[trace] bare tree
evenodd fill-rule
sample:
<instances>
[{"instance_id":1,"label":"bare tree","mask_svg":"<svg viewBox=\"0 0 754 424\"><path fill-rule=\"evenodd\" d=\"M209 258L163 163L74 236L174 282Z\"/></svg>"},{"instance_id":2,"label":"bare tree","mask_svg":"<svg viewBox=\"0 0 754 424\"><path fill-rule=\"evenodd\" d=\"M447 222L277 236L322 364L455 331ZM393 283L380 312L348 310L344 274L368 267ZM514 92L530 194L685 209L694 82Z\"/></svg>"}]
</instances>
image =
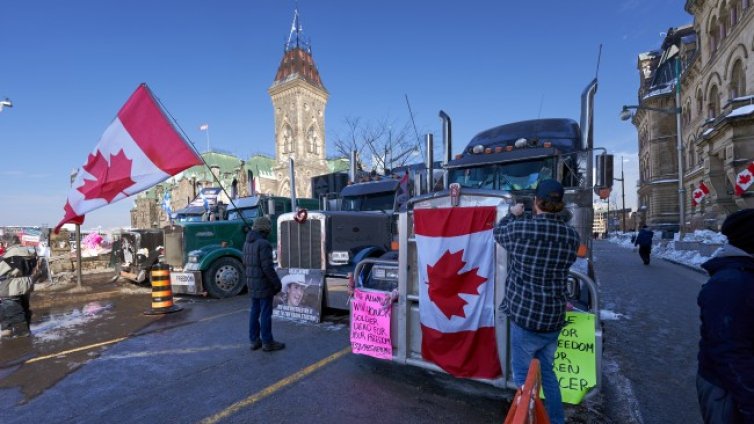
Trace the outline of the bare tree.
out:
<instances>
[{"instance_id":1,"label":"bare tree","mask_svg":"<svg viewBox=\"0 0 754 424\"><path fill-rule=\"evenodd\" d=\"M357 152L357 169L387 172L393 168L403 166L418 159L414 158L420 151L417 142L411 138L410 126L408 122L399 125L395 125L386 119L373 122L365 121L358 117L345 117L345 129L343 134L336 134L333 146L338 155L349 157L352 150Z\"/></svg>"}]
</instances>

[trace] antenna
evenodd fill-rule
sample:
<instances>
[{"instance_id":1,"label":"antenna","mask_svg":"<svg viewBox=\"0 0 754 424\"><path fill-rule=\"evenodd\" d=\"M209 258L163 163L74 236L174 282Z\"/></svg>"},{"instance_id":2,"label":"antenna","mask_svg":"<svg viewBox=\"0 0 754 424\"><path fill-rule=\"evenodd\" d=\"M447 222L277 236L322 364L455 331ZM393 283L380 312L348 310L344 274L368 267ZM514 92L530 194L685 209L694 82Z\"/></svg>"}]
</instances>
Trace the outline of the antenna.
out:
<instances>
[{"instance_id":1,"label":"antenna","mask_svg":"<svg viewBox=\"0 0 754 424\"><path fill-rule=\"evenodd\" d=\"M601 58L602 44L600 43L598 51L597 64L596 66L595 79L598 79L598 76Z\"/></svg>"},{"instance_id":2,"label":"antenna","mask_svg":"<svg viewBox=\"0 0 754 424\"><path fill-rule=\"evenodd\" d=\"M537 117L538 120L541 116L541 113L543 105L544 98L544 94L542 94L540 101L539 109Z\"/></svg>"},{"instance_id":3,"label":"antenna","mask_svg":"<svg viewBox=\"0 0 754 424\"><path fill-rule=\"evenodd\" d=\"M417 130L415 122L414 117L409 100L408 96L404 93L405 98L410 116L413 127L417 141L417 144L422 155L422 157L424 157L424 153L422 149L422 143Z\"/></svg>"}]
</instances>

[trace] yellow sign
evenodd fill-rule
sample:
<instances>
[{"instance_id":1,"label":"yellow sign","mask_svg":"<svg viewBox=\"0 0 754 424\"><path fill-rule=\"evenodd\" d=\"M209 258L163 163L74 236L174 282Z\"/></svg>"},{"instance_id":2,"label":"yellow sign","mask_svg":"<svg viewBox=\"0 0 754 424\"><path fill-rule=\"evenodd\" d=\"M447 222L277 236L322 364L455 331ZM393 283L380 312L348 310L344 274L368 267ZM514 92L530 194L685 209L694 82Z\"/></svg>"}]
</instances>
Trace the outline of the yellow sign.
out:
<instances>
[{"instance_id":1,"label":"yellow sign","mask_svg":"<svg viewBox=\"0 0 754 424\"><path fill-rule=\"evenodd\" d=\"M589 390L597 384L595 329L595 314L568 311L566 315L566 325L561 331L558 341L558 346L555 356L553 367L559 382L563 402L571 404L579 404Z\"/></svg>"}]
</instances>

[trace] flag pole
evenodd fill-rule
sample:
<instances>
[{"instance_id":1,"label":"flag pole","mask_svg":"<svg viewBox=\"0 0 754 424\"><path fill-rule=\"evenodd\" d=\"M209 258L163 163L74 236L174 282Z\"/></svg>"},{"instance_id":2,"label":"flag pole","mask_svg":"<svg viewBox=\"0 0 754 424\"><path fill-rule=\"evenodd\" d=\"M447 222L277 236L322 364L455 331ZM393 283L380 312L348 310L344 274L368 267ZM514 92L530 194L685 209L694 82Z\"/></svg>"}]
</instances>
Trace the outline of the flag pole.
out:
<instances>
[{"instance_id":1,"label":"flag pole","mask_svg":"<svg viewBox=\"0 0 754 424\"><path fill-rule=\"evenodd\" d=\"M152 95L159 104L161 108L170 118L176 127L189 143L190 147L201 160L204 165L210 172L214 180L218 185L221 190L225 193L233 207L237 208L236 204L233 202L233 198L230 196L205 160L203 156L197 150L193 143L174 117L166 108L158 97L153 94L150 89L150 95ZM251 225L241 213L239 216L244 223L251 228ZM207 136L208 144L210 139Z\"/></svg>"},{"instance_id":2,"label":"flag pole","mask_svg":"<svg viewBox=\"0 0 754 424\"><path fill-rule=\"evenodd\" d=\"M76 224L75 231L77 247L77 286L80 290L82 286L82 265L81 242L81 237L80 224Z\"/></svg>"}]
</instances>

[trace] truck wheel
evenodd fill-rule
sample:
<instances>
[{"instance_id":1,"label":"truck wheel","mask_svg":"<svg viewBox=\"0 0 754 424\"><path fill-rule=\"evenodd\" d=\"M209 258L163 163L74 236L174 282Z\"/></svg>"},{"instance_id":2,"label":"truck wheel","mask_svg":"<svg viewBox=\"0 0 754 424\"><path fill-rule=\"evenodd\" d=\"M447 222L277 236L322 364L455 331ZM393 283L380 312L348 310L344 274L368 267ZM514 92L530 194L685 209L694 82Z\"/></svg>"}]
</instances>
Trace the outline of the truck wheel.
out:
<instances>
[{"instance_id":1,"label":"truck wheel","mask_svg":"<svg viewBox=\"0 0 754 424\"><path fill-rule=\"evenodd\" d=\"M224 257L215 261L204 274L205 287L209 295L214 298L226 298L235 296L239 294L243 288L244 284L242 265L238 260L228 257Z\"/></svg>"}]
</instances>

